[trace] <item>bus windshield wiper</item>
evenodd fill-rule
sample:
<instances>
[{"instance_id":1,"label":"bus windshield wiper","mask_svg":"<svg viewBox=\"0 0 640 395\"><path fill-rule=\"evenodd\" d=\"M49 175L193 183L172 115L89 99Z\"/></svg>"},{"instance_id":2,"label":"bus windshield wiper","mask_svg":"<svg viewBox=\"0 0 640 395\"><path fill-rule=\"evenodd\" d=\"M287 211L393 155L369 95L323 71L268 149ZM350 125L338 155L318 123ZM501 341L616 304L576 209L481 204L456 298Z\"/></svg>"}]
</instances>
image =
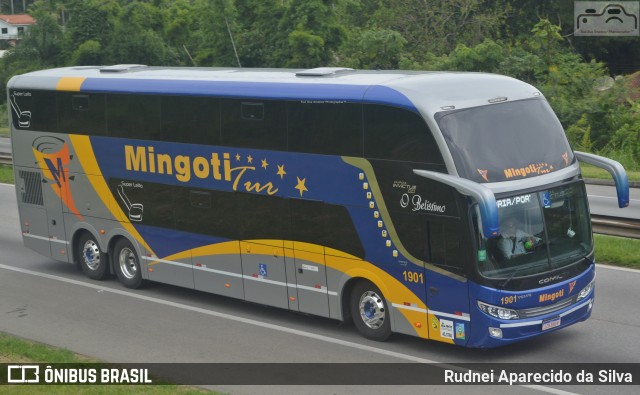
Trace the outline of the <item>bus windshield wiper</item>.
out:
<instances>
[{"instance_id":1,"label":"bus windshield wiper","mask_svg":"<svg viewBox=\"0 0 640 395\"><path fill-rule=\"evenodd\" d=\"M523 266L518 268L513 271L510 275L503 283L499 284L502 290L508 284L515 275L517 273L523 270L528 269L532 269L537 267L543 265L547 264L547 262L542 262L529 266Z\"/></svg>"}]
</instances>

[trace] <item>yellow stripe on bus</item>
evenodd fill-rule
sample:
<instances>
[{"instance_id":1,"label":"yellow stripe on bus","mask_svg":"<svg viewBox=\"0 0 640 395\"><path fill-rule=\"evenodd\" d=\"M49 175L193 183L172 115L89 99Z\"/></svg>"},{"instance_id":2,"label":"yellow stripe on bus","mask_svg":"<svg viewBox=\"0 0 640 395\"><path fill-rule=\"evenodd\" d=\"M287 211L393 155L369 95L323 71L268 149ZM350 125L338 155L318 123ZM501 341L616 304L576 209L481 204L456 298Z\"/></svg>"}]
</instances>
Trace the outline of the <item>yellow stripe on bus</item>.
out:
<instances>
[{"instance_id":1,"label":"yellow stripe on bus","mask_svg":"<svg viewBox=\"0 0 640 395\"><path fill-rule=\"evenodd\" d=\"M67 91L80 92L82 83L87 79L84 77L61 77L56 86L56 90L61 91Z\"/></svg>"},{"instance_id":2,"label":"yellow stripe on bus","mask_svg":"<svg viewBox=\"0 0 640 395\"><path fill-rule=\"evenodd\" d=\"M152 254L155 255L153 252L132 224L122 220L127 217L118 204L110 204L109 197L113 196L105 181L97 162L88 136L76 135L68 135L73 146L76 155L84 171L91 183L95 191L116 220L118 220L121 226L126 230L143 246Z\"/></svg>"},{"instance_id":3,"label":"yellow stripe on bus","mask_svg":"<svg viewBox=\"0 0 640 395\"><path fill-rule=\"evenodd\" d=\"M404 304L408 303L414 307L423 311L417 311L409 309L395 309L400 312L415 331L417 336L424 338L429 338L429 322L425 311L429 309L422 301L401 282L373 264L345 253L344 256L332 256L319 253L291 249L292 242L287 240L263 240L232 241L204 246L170 255L161 259L168 260L177 260L184 259L189 257L244 253L269 256L285 256L289 258L296 258L326 266L350 278L364 278L377 286L391 304ZM325 247L308 243L300 243L309 249L319 251ZM441 341L448 342L454 342L449 339L442 338ZM283 243L287 248L282 248Z\"/></svg>"}]
</instances>

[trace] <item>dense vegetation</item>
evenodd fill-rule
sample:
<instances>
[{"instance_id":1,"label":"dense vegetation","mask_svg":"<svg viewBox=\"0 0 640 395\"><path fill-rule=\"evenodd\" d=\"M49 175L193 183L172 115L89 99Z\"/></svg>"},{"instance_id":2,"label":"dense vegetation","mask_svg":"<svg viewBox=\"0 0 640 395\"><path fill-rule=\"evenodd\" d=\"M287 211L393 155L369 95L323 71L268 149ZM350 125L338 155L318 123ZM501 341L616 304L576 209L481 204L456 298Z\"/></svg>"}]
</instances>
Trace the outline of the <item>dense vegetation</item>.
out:
<instances>
[{"instance_id":1,"label":"dense vegetation","mask_svg":"<svg viewBox=\"0 0 640 395\"><path fill-rule=\"evenodd\" d=\"M640 37L573 37L573 1L537 0L321 0L76 0L16 1L14 5L18 13L24 3L38 23L0 63L0 82L4 84L12 75L38 69L69 65L132 63L177 66L310 67L339 65L363 69L404 69L482 71L509 75L533 84L545 94L562 122L575 149L599 152L622 161L626 166L638 170L640 166L640 73L630 74L640 69ZM3 0L0 5L6 13L11 1ZM627 74L614 81L610 76Z\"/></svg>"}]
</instances>

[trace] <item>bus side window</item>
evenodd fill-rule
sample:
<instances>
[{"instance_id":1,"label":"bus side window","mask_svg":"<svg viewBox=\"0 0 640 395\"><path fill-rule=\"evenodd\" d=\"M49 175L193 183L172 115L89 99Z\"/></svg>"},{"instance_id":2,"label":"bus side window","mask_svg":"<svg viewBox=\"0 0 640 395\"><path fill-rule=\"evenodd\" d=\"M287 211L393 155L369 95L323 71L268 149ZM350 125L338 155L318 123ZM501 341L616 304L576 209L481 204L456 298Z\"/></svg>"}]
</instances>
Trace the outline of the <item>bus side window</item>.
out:
<instances>
[{"instance_id":1,"label":"bus side window","mask_svg":"<svg viewBox=\"0 0 640 395\"><path fill-rule=\"evenodd\" d=\"M274 100L264 101L252 101L233 99L221 99L221 108L222 144L227 146L286 151L286 103Z\"/></svg>"},{"instance_id":2,"label":"bus side window","mask_svg":"<svg viewBox=\"0 0 640 395\"><path fill-rule=\"evenodd\" d=\"M56 92L35 90L12 90L9 95L9 101L8 105L12 119L14 128L19 129L52 132L58 132L58 119L56 97Z\"/></svg>"},{"instance_id":3,"label":"bus side window","mask_svg":"<svg viewBox=\"0 0 640 395\"><path fill-rule=\"evenodd\" d=\"M161 100L161 111L162 117L161 121L162 139L166 141L200 144L215 145L220 145L220 125L219 100L214 98L204 97L172 96L163 96Z\"/></svg>"},{"instance_id":4,"label":"bus side window","mask_svg":"<svg viewBox=\"0 0 640 395\"><path fill-rule=\"evenodd\" d=\"M350 214L348 210L345 206L329 204L325 204L323 208L324 222L327 228L326 239L327 246L336 250L348 253L361 259L365 259L365 251L360 237Z\"/></svg>"},{"instance_id":5,"label":"bus side window","mask_svg":"<svg viewBox=\"0 0 640 395\"><path fill-rule=\"evenodd\" d=\"M174 197L176 216L176 228L181 231L224 238L233 240L238 239L236 201L236 193L220 191L198 190L187 188L177 187L174 193Z\"/></svg>"},{"instance_id":6,"label":"bus side window","mask_svg":"<svg viewBox=\"0 0 640 395\"><path fill-rule=\"evenodd\" d=\"M289 151L313 153L331 155L362 156L362 105L354 103L311 103L304 102L289 102L288 107L288 119Z\"/></svg>"},{"instance_id":7,"label":"bus side window","mask_svg":"<svg viewBox=\"0 0 640 395\"><path fill-rule=\"evenodd\" d=\"M114 137L157 140L161 138L161 117L160 113L161 109L160 96L145 95L111 94L107 96L107 131L109 136Z\"/></svg>"},{"instance_id":8,"label":"bus side window","mask_svg":"<svg viewBox=\"0 0 640 395\"><path fill-rule=\"evenodd\" d=\"M461 247L460 238L464 230L447 223L430 222L429 226L430 238L430 263L457 274L464 275L463 257Z\"/></svg>"},{"instance_id":9,"label":"bus side window","mask_svg":"<svg viewBox=\"0 0 640 395\"><path fill-rule=\"evenodd\" d=\"M327 245L324 216L324 204L319 201L315 201L296 199L289 199L289 210L291 221L290 235L285 235L285 239L313 244L320 245Z\"/></svg>"},{"instance_id":10,"label":"bus side window","mask_svg":"<svg viewBox=\"0 0 640 395\"><path fill-rule=\"evenodd\" d=\"M367 158L385 159L403 161L437 164L445 164L433 135L422 117L415 113L405 109L381 105L367 104L364 107L364 126L365 131L364 142L364 153Z\"/></svg>"},{"instance_id":11,"label":"bus side window","mask_svg":"<svg viewBox=\"0 0 640 395\"><path fill-rule=\"evenodd\" d=\"M400 241L404 247L411 255L420 260L424 261L428 261L428 256L429 234L428 227L429 225L428 216L416 213L409 213L398 211L390 211L393 222Z\"/></svg>"},{"instance_id":12,"label":"bus side window","mask_svg":"<svg viewBox=\"0 0 640 395\"><path fill-rule=\"evenodd\" d=\"M247 193L235 193L238 214L237 221L240 240L256 240L260 239L283 240L285 236L289 234L288 208L285 199L273 196L269 196Z\"/></svg>"},{"instance_id":13,"label":"bus side window","mask_svg":"<svg viewBox=\"0 0 640 395\"><path fill-rule=\"evenodd\" d=\"M71 92L58 92L58 111L61 131L65 133L101 136L106 136L106 130L105 95L96 93L84 94L79 94Z\"/></svg>"}]
</instances>

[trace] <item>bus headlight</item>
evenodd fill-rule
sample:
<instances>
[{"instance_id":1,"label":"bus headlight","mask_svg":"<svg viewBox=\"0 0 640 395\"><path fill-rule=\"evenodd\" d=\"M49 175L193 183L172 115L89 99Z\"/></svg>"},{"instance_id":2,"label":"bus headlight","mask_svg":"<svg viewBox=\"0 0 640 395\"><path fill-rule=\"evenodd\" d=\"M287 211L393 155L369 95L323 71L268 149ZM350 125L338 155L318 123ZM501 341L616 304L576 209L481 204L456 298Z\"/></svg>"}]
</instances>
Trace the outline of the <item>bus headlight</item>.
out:
<instances>
[{"instance_id":1,"label":"bus headlight","mask_svg":"<svg viewBox=\"0 0 640 395\"><path fill-rule=\"evenodd\" d=\"M585 298L590 294L594 287L594 282L596 281L591 281L590 283L579 292L576 298L576 302L577 302Z\"/></svg>"},{"instance_id":2,"label":"bus headlight","mask_svg":"<svg viewBox=\"0 0 640 395\"><path fill-rule=\"evenodd\" d=\"M499 319L508 320L518 319L519 317L518 313L515 310L502 307L499 307L487 304L478 300L477 303L480 310L489 315Z\"/></svg>"}]
</instances>

